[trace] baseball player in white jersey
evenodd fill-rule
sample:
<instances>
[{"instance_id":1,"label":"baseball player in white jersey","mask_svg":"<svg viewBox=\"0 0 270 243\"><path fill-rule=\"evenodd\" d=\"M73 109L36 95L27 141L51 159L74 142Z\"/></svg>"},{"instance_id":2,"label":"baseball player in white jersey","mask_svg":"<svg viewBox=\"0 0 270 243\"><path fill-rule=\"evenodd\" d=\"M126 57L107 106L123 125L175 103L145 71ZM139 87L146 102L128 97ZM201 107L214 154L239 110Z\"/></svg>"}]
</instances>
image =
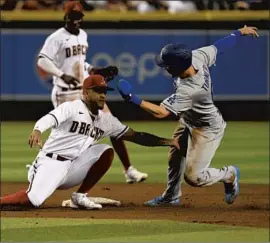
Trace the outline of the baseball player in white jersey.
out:
<instances>
[{"instance_id":1,"label":"baseball player in white jersey","mask_svg":"<svg viewBox=\"0 0 270 243\"><path fill-rule=\"evenodd\" d=\"M1 206L8 205L26 205L38 207L57 189L68 189L80 185L79 189L72 194L71 201L77 208L94 209L99 209L103 206L92 201L87 195L91 188L98 182L111 166L114 155L113 149L108 144L96 144L100 139L112 136L116 139L124 139L145 146L175 146L179 149L179 145L177 139L167 139L158 137L147 133L134 131L127 126L122 124L118 119L108 112L103 112L102 110L106 101L106 92L113 89L108 87L104 77L100 75L91 75L83 82L83 99L63 103L37 121L31 134L29 140L29 147L40 146L40 151L28 171L28 179L30 183L28 189L1 198ZM51 133L43 147L42 145L42 133L52 127Z\"/></svg>"},{"instance_id":2,"label":"baseball player in white jersey","mask_svg":"<svg viewBox=\"0 0 270 243\"><path fill-rule=\"evenodd\" d=\"M154 116L158 118L163 118L173 114L179 118L179 124L173 136L179 140L181 149L177 150L171 149L169 155L168 181L167 188L163 194L149 201L144 204L150 206L167 205L175 205L180 204L181 189L180 184L183 173L187 183L192 186L200 187L209 186L219 182L223 182L225 189L225 201L229 204L233 203L239 193L239 183L240 171L238 167L234 166L225 166L219 169L209 167L212 159L223 137L226 124L221 114L213 102L212 91L212 82L209 69L215 62L218 55L223 53L234 46L239 38L244 35L258 36L256 27L245 27L235 31L230 35L216 42L212 45L208 46L192 51L184 45L178 44L168 44L162 50L156 61L158 66L165 68L172 77L176 78L175 85L175 93L163 101L160 106L142 100L133 93L131 85L126 80L120 80L118 84L118 89L125 100L135 103Z\"/></svg>"},{"instance_id":3,"label":"baseball player in white jersey","mask_svg":"<svg viewBox=\"0 0 270 243\"><path fill-rule=\"evenodd\" d=\"M82 84L85 78L90 74L99 74L103 76L107 82L111 81L118 73L118 68L114 66L110 66L103 68L94 67L86 62L86 55L88 47L87 35L84 30L80 29L80 25L84 15L82 5L75 1L67 2L65 6L65 19L66 23L65 27L58 29L47 38L40 52L37 64L41 75L47 73L53 75L53 87L51 97L54 108L66 101L76 100L81 98ZM147 179L148 175L137 170L131 164L124 142L122 141L111 138L111 141L125 169L125 176L128 183L140 182ZM104 111L110 112L109 108L105 105Z\"/></svg>"}]
</instances>

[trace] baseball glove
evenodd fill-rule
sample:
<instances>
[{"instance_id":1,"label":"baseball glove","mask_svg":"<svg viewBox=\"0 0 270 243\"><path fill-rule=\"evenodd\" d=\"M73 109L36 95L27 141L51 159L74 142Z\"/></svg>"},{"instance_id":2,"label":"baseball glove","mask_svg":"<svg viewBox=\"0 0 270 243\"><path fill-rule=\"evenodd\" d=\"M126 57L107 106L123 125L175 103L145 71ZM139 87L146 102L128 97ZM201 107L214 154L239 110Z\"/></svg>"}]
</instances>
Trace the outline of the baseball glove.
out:
<instances>
[{"instance_id":1,"label":"baseball glove","mask_svg":"<svg viewBox=\"0 0 270 243\"><path fill-rule=\"evenodd\" d=\"M115 66L108 66L104 68L94 68L91 72L91 74L98 74L104 77L104 79L108 82L114 79L118 74L118 68Z\"/></svg>"}]
</instances>

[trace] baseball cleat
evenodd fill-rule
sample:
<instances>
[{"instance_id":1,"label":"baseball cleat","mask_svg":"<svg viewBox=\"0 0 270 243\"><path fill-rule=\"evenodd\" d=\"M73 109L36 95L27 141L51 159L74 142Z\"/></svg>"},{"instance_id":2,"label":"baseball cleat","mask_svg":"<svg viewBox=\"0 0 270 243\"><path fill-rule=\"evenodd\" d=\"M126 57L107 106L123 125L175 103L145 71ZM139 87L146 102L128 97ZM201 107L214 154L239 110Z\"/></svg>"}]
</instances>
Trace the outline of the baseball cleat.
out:
<instances>
[{"instance_id":1,"label":"baseball cleat","mask_svg":"<svg viewBox=\"0 0 270 243\"><path fill-rule=\"evenodd\" d=\"M232 204L238 195L239 195L240 191L239 183L240 175L240 170L238 167L234 166L230 166L233 170L233 175L232 182L224 182L225 194L225 202L229 204Z\"/></svg>"},{"instance_id":2,"label":"baseball cleat","mask_svg":"<svg viewBox=\"0 0 270 243\"><path fill-rule=\"evenodd\" d=\"M135 183L139 183L144 181L148 178L148 174L140 172L135 168L132 166L130 166L126 172L125 174L126 182L130 184Z\"/></svg>"},{"instance_id":3,"label":"baseball cleat","mask_svg":"<svg viewBox=\"0 0 270 243\"><path fill-rule=\"evenodd\" d=\"M72 200L73 205L77 206L77 208L86 209L90 209L88 210L95 209L101 209L103 205L95 203L87 197L87 193L77 193L73 192L72 195L71 202Z\"/></svg>"},{"instance_id":4,"label":"baseball cleat","mask_svg":"<svg viewBox=\"0 0 270 243\"><path fill-rule=\"evenodd\" d=\"M178 197L178 199L170 200L166 200L161 196L159 196L151 200L144 202L144 205L149 206L175 206L180 205L180 201Z\"/></svg>"}]
</instances>

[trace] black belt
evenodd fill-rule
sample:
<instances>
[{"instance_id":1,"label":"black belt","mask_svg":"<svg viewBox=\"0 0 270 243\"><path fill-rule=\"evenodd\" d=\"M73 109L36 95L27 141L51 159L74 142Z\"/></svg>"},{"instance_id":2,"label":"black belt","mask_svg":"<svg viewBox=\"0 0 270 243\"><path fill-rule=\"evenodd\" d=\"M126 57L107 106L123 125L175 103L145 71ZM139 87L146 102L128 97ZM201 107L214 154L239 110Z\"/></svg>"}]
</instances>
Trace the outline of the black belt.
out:
<instances>
[{"instance_id":1,"label":"black belt","mask_svg":"<svg viewBox=\"0 0 270 243\"><path fill-rule=\"evenodd\" d=\"M68 159L63 157L59 155L56 155L56 160L63 161L69 160ZM53 158L53 153L47 153L46 156L52 158Z\"/></svg>"},{"instance_id":2,"label":"black belt","mask_svg":"<svg viewBox=\"0 0 270 243\"><path fill-rule=\"evenodd\" d=\"M66 88L58 86L60 89L61 87L61 91L65 91L63 92L68 91L81 90L82 89L81 85L80 87L68 88Z\"/></svg>"}]
</instances>

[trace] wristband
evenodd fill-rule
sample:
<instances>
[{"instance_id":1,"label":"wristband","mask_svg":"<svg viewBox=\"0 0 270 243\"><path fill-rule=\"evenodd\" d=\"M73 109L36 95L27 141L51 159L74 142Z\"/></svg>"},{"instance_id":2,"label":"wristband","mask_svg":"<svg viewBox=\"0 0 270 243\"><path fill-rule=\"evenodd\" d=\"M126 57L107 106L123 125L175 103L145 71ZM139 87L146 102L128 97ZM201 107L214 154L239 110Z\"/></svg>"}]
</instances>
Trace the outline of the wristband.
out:
<instances>
[{"instance_id":1,"label":"wristband","mask_svg":"<svg viewBox=\"0 0 270 243\"><path fill-rule=\"evenodd\" d=\"M135 95L131 94L130 95L130 101L135 104L139 106L141 105L142 101L142 99L141 99Z\"/></svg>"}]
</instances>

